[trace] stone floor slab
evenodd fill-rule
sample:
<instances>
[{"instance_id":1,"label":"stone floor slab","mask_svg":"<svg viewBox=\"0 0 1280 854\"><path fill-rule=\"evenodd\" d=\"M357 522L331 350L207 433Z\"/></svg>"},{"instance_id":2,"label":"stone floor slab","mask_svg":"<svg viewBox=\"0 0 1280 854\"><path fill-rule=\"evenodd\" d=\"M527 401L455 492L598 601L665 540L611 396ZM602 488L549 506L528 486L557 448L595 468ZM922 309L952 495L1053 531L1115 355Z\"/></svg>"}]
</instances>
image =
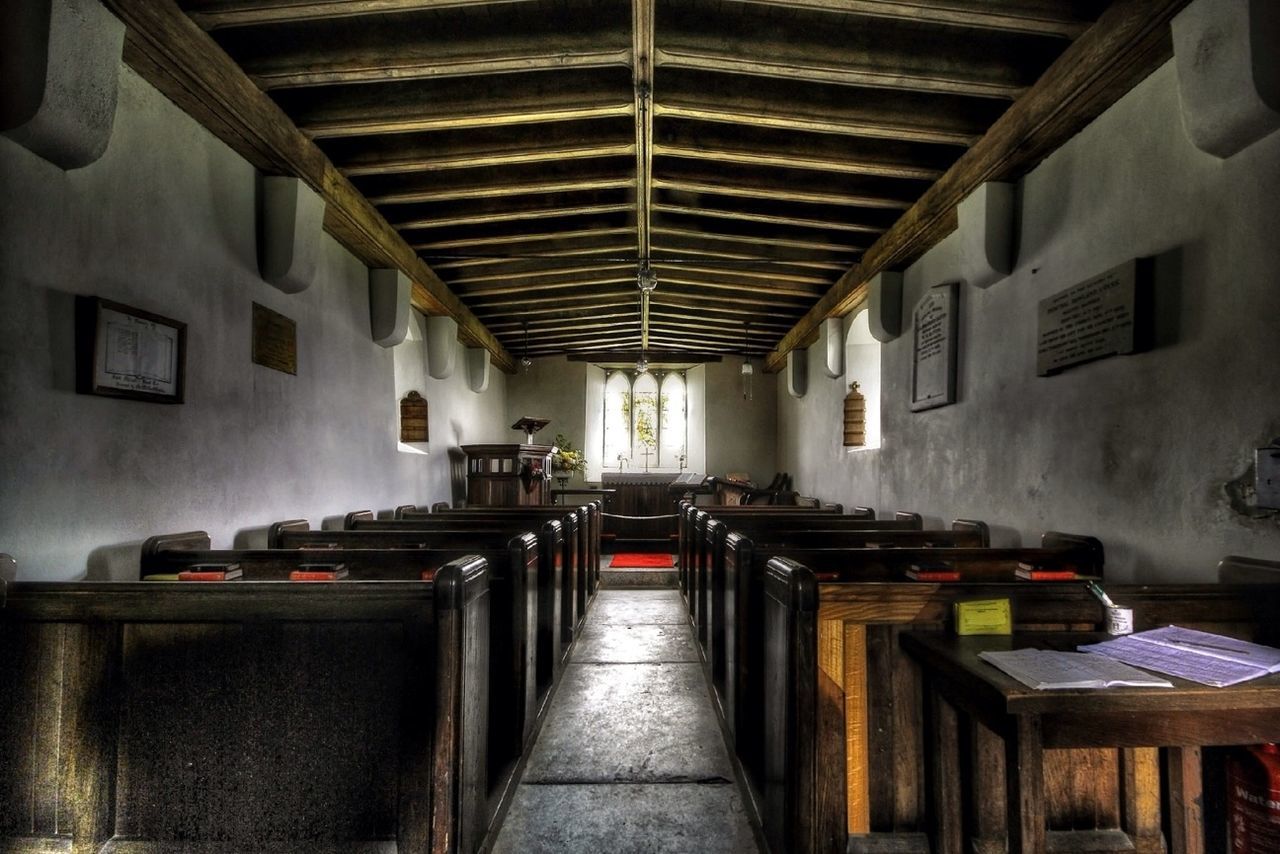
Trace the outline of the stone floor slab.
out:
<instances>
[{"instance_id":1,"label":"stone floor slab","mask_svg":"<svg viewBox=\"0 0 1280 854\"><path fill-rule=\"evenodd\" d=\"M521 785L492 848L494 854L552 854L690 854L735 854L759 851L737 788L731 784L677 784L623 785Z\"/></svg>"},{"instance_id":2,"label":"stone floor slab","mask_svg":"<svg viewBox=\"0 0 1280 854\"><path fill-rule=\"evenodd\" d=\"M620 590L601 589L587 617L587 626L610 625L665 624L688 624L688 610L678 590Z\"/></svg>"},{"instance_id":3,"label":"stone floor slab","mask_svg":"<svg viewBox=\"0 0 1280 854\"><path fill-rule=\"evenodd\" d=\"M642 624L638 625L599 625L586 628L577 643L573 658L576 663L696 663L700 661L692 629L689 625L667 624Z\"/></svg>"},{"instance_id":4,"label":"stone floor slab","mask_svg":"<svg viewBox=\"0 0 1280 854\"><path fill-rule=\"evenodd\" d=\"M523 778L525 782L682 782L733 779L733 771L700 664L571 664L566 667L544 725L531 752Z\"/></svg>"}]
</instances>

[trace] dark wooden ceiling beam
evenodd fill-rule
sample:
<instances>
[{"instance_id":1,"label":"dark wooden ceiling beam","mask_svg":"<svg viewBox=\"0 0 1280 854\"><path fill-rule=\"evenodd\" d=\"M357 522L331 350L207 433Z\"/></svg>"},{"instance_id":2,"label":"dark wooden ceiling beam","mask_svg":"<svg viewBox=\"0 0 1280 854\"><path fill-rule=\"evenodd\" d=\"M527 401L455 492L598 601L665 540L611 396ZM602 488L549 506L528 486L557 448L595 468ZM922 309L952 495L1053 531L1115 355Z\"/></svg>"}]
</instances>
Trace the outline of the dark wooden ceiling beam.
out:
<instances>
[{"instance_id":1,"label":"dark wooden ceiling beam","mask_svg":"<svg viewBox=\"0 0 1280 854\"><path fill-rule=\"evenodd\" d=\"M667 177L660 175L653 179L654 188L711 195L770 200L783 200L791 202L896 210L906 210L912 204L907 198L891 198L881 195L863 195L841 191L837 188L822 190L818 186L804 187L770 182L765 175L758 176L749 184L746 179L731 182L717 179L709 175L704 177Z\"/></svg>"},{"instance_id":2,"label":"dark wooden ceiling beam","mask_svg":"<svg viewBox=\"0 0 1280 854\"><path fill-rule=\"evenodd\" d=\"M594 69L587 75L576 70L517 75L486 75L456 79L399 81L368 85L359 84L279 90L274 97L302 131L317 139L335 137L493 127L631 116L635 106L626 89L618 90L618 76L608 74L609 69Z\"/></svg>"},{"instance_id":3,"label":"dark wooden ceiling beam","mask_svg":"<svg viewBox=\"0 0 1280 854\"><path fill-rule=\"evenodd\" d=\"M580 33L562 33L536 40L521 37L481 42L440 39L427 41L419 39L385 40L375 45L348 45L338 49L331 40L287 51L273 50L243 57L240 64L263 90L356 83L373 83L420 79L429 80L545 70L590 69L629 65L629 49L601 43L599 32Z\"/></svg>"},{"instance_id":4,"label":"dark wooden ceiling beam","mask_svg":"<svg viewBox=\"0 0 1280 854\"><path fill-rule=\"evenodd\" d=\"M825 318L856 305L865 291L865 283L879 272L909 263L955 229L957 204L985 181L1014 179L1028 171L1145 77L1173 53L1168 21L1190 0L1115 0L1094 25L1068 48L1023 98L1016 102L965 155L934 184L909 211L868 249L860 263L843 276L780 341L766 362L766 370L780 370L788 352L815 332Z\"/></svg>"},{"instance_id":5,"label":"dark wooden ceiling beam","mask_svg":"<svg viewBox=\"0 0 1280 854\"><path fill-rule=\"evenodd\" d=\"M818 146L807 146L803 148L763 150L759 148L745 149L727 140L714 148L690 142L672 141L655 143L654 152L656 156L743 166L787 169L853 175L864 175L915 180L934 180L942 174L942 169L883 158L873 160L850 157L847 152L842 155L833 151L829 155L816 150ZM824 135L811 134L806 136L815 137Z\"/></svg>"},{"instance_id":6,"label":"dark wooden ceiling beam","mask_svg":"<svg viewBox=\"0 0 1280 854\"><path fill-rule=\"evenodd\" d=\"M517 313L500 306L491 308L483 306L475 306L475 312L477 316L494 320L496 322L509 322L514 319L520 320L543 316L569 318L580 316L582 312L589 312L593 314L603 311L610 311L628 307L634 310L638 303L638 298L631 292L615 292L604 294L587 294L578 299L565 298L554 305L522 309Z\"/></svg>"},{"instance_id":7,"label":"dark wooden ceiling beam","mask_svg":"<svg viewBox=\"0 0 1280 854\"><path fill-rule=\"evenodd\" d=\"M408 204L474 199L502 198L518 196L624 189L635 187L634 176L614 173L589 173L577 177L524 183L503 182L467 184L429 179L425 181L401 181L401 189L368 195L374 205Z\"/></svg>"},{"instance_id":8,"label":"dark wooden ceiling beam","mask_svg":"<svg viewBox=\"0 0 1280 854\"><path fill-rule=\"evenodd\" d=\"M584 362L615 363L628 365L634 364L643 354L651 368L662 368L667 365L676 365L714 363L722 361L722 355L714 353L655 351L614 351L598 352L588 355L570 353L565 356L569 362Z\"/></svg>"},{"instance_id":9,"label":"dark wooden ceiling beam","mask_svg":"<svg viewBox=\"0 0 1280 854\"><path fill-rule=\"evenodd\" d=\"M378 13L410 12L420 10L441 10L478 7L500 3L526 3L532 0L309 0L206 0L195 0L184 4L188 13L201 27L209 30L225 27L282 23L357 16Z\"/></svg>"},{"instance_id":10,"label":"dark wooden ceiling beam","mask_svg":"<svg viewBox=\"0 0 1280 854\"><path fill-rule=\"evenodd\" d=\"M758 264L760 269L773 269L789 272L795 272L813 270L846 271L853 262L842 259L826 261L808 260L803 261L778 258L761 258L758 254L716 248L715 244L705 243L698 246L680 246L675 242L655 242L653 249L653 262L684 263L690 261L702 261L713 264L719 263L727 271ZM824 278L830 284L829 276Z\"/></svg>"},{"instance_id":11,"label":"dark wooden ceiling beam","mask_svg":"<svg viewBox=\"0 0 1280 854\"><path fill-rule=\"evenodd\" d=\"M704 264L684 263L655 263L660 288L663 282L700 284L708 286L770 292L820 293L831 285L831 277L786 271L774 268L762 269L747 269L739 267L717 267Z\"/></svg>"},{"instance_id":12,"label":"dark wooden ceiling beam","mask_svg":"<svg viewBox=\"0 0 1280 854\"><path fill-rule=\"evenodd\" d=\"M399 268L413 281L412 302L422 312L450 315L457 321L462 340L490 351L494 364L506 372L515 370L515 361L495 337L419 257L403 239L270 98L260 91L221 49L174 4L140 0L107 0L106 5L126 26L125 61L145 79L253 165L269 174L297 176L319 192L326 203L324 228L359 259L370 266Z\"/></svg>"},{"instance_id":13,"label":"dark wooden ceiling beam","mask_svg":"<svg viewBox=\"0 0 1280 854\"><path fill-rule=\"evenodd\" d=\"M634 251L632 244L627 242L608 245L595 245L573 249L560 248L540 253L535 260L547 267L554 268L558 265L580 261L585 258L596 256L612 259L625 258L631 255ZM435 270L471 270L489 268L511 263L514 258L509 255L489 257L453 258L446 256L423 255Z\"/></svg>"},{"instance_id":14,"label":"dark wooden ceiling beam","mask_svg":"<svg viewBox=\"0 0 1280 854\"><path fill-rule=\"evenodd\" d=\"M623 227L615 228L593 228L550 232L524 233L515 232L468 238L461 238L438 241L424 241L413 243L414 248L424 252L437 251L447 254L447 250L462 250L473 249L481 252L483 247L500 246L504 251L519 252L527 248L521 244L553 244L560 241L572 241L578 239L611 238L621 235L632 234L635 229Z\"/></svg>"},{"instance_id":15,"label":"dark wooden ceiling beam","mask_svg":"<svg viewBox=\"0 0 1280 854\"><path fill-rule=\"evenodd\" d=\"M467 205L473 212L464 212L459 208L441 211L430 216L398 219L395 224L398 229L427 229L443 227L543 219L557 217L593 215L626 212L634 210L634 203L599 198L588 196L580 200L557 197L549 199L535 198L526 202L513 205L507 200L483 200Z\"/></svg>"},{"instance_id":16,"label":"dark wooden ceiling beam","mask_svg":"<svg viewBox=\"0 0 1280 854\"><path fill-rule=\"evenodd\" d=\"M869 26L867 21L848 16L834 17L819 10L792 9L781 14L758 5L738 5L727 15L724 5L694 1L675 4L663 16L664 31L657 57L658 66L809 83L1011 100L1019 96L1066 44L1064 39L983 29L959 35L947 27L884 18Z\"/></svg>"},{"instance_id":17,"label":"dark wooden ceiling beam","mask_svg":"<svg viewBox=\"0 0 1280 854\"><path fill-rule=\"evenodd\" d=\"M715 209L659 202L653 206L656 212L694 215L698 217L719 218L823 230L850 232L869 234L881 234L884 228L863 224L809 218L735 209Z\"/></svg>"},{"instance_id":18,"label":"dark wooden ceiling beam","mask_svg":"<svg viewBox=\"0 0 1280 854\"><path fill-rule=\"evenodd\" d=\"M836 243L815 238L811 239L790 238L772 234L767 237L701 229L684 228L660 222L653 227L654 235L662 235L668 238L689 239L708 246L720 242L748 246L761 253L768 253L770 249L783 248L803 252L857 253L871 243L851 240L847 243ZM792 257L770 254L765 257Z\"/></svg>"},{"instance_id":19,"label":"dark wooden ceiling beam","mask_svg":"<svg viewBox=\"0 0 1280 854\"><path fill-rule=\"evenodd\" d=\"M419 172L433 173L515 165L557 163L616 157L631 157L634 153L631 124L627 117L613 119L429 132L409 133L327 140L321 144L329 158L349 177Z\"/></svg>"},{"instance_id":20,"label":"dark wooden ceiling beam","mask_svg":"<svg viewBox=\"0 0 1280 854\"><path fill-rule=\"evenodd\" d=\"M599 284L605 282L628 281L635 279L635 264L619 264L610 260L597 263L562 268L513 270L493 273L487 271L474 275L465 275L450 279L450 285L468 299L478 298L507 293L531 292Z\"/></svg>"},{"instance_id":21,"label":"dark wooden ceiling beam","mask_svg":"<svg viewBox=\"0 0 1280 854\"><path fill-rule=\"evenodd\" d=\"M816 84L766 78L745 78L741 75L704 73L677 69L664 74L664 86L655 94L654 113L657 120L678 119L726 123L752 128L768 128L967 147L977 141L991 122L1009 106L1007 101L882 89Z\"/></svg>"},{"instance_id":22,"label":"dark wooden ceiling beam","mask_svg":"<svg viewBox=\"0 0 1280 854\"><path fill-rule=\"evenodd\" d=\"M1092 19L1076 14L1076 8L1082 5L1074 0L984 0L980 3L973 3L968 0L913 0L907 4L900 0L727 0L728 3L746 3L792 9L812 10L856 15L862 17L926 23L982 30L990 30L1073 38L1083 33L1092 24Z\"/></svg>"}]
</instances>

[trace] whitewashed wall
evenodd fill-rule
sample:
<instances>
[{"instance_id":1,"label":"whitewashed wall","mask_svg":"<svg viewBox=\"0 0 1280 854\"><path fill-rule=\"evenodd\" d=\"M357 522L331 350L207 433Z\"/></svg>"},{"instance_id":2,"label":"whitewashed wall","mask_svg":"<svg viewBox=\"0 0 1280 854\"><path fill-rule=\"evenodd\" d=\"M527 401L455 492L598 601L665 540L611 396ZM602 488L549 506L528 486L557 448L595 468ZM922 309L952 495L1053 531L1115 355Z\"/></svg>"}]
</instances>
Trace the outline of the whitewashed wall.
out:
<instances>
[{"instance_id":1,"label":"whitewashed wall","mask_svg":"<svg viewBox=\"0 0 1280 854\"><path fill-rule=\"evenodd\" d=\"M102 160L66 173L0 137L0 549L17 557L20 579L135 577L138 543L152 533L208 529L217 548L254 540L255 529L282 518L307 517L315 524L349 510L451 499L459 444L505 440L505 378L498 372L482 396L468 390L464 369L442 382L426 377L420 341L405 343L399 356L370 342L366 267L326 235L317 281L303 293L290 297L263 283L257 274L255 234L255 170L124 66L114 136ZM73 298L77 294L99 295L188 323L187 403L175 407L74 394ZM298 321L298 376L277 373L250 362L251 305L254 300ZM397 390L416 387L430 402L430 453L408 454L397 451Z\"/></svg>"},{"instance_id":2,"label":"whitewashed wall","mask_svg":"<svg viewBox=\"0 0 1280 854\"><path fill-rule=\"evenodd\" d=\"M810 395L799 401L779 392L779 456L801 490L843 503L919 511L936 524L963 516L989 521L999 542L1032 545L1046 528L1099 535L1107 549L1109 577L1119 580L1211 580L1220 557L1234 553L1280 560L1280 513L1256 519L1234 508L1226 486L1248 473L1255 448L1280 435L1280 138L1276 133L1224 162L1194 149L1183 133L1173 65L1162 67L1026 177L1022 183L1018 262L1014 274L986 290L961 287L958 404L922 413L910 413L911 309L928 287L957 278L956 241L946 239L905 272L905 334L882 350L883 448L849 455L840 446L840 412L846 385L821 375L816 348L811 348ZM1157 348L1145 354L1113 357L1042 379L1035 371L1037 301L1140 255L1157 257Z\"/></svg>"}]
</instances>

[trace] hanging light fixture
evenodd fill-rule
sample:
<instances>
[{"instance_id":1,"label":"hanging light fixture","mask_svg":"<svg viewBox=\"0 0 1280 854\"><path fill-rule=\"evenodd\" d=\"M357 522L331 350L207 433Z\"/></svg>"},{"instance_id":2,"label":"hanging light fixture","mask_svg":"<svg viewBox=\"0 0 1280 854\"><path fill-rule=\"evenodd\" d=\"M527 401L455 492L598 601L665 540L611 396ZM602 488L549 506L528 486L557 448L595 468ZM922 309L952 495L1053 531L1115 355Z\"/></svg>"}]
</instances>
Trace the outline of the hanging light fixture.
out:
<instances>
[{"instance_id":1,"label":"hanging light fixture","mask_svg":"<svg viewBox=\"0 0 1280 854\"><path fill-rule=\"evenodd\" d=\"M523 321L524 342L523 343L523 355L520 361L521 366L524 373L528 373L532 365L532 361L528 354L529 350L528 329L528 321Z\"/></svg>"},{"instance_id":2,"label":"hanging light fixture","mask_svg":"<svg viewBox=\"0 0 1280 854\"><path fill-rule=\"evenodd\" d=\"M647 354L642 350L641 354L636 364L636 371L640 374L645 374L648 370Z\"/></svg>"},{"instance_id":3,"label":"hanging light fixture","mask_svg":"<svg viewBox=\"0 0 1280 854\"><path fill-rule=\"evenodd\" d=\"M658 282L658 278L647 259L640 263L637 274L637 285L642 294L650 294L656 289Z\"/></svg>"},{"instance_id":4,"label":"hanging light fixture","mask_svg":"<svg viewBox=\"0 0 1280 854\"><path fill-rule=\"evenodd\" d=\"M749 329L749 322L744 322L744 334L743 363L741 369L742 395L745 400L752 400L752 384L754 369L750 361L748 351Z\"/></svg>"}]
</instances>

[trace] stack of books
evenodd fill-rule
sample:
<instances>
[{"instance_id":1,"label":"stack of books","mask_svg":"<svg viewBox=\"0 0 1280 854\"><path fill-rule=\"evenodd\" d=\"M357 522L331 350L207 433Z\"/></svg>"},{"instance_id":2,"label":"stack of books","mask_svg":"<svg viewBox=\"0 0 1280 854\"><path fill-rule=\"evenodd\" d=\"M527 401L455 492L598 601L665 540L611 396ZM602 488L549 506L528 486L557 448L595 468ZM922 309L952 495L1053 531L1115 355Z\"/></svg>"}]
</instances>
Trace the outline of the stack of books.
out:
<instances>
[{"instance_id":1,"label":"stack of books","mask_svg":"<svg viewBox=\"0 0 1280 854\"><path fill-rule=\"evenodd\" d=\"M941 562L919 562L911 564L905 572L907 578L914 581L929 582L953 582L961 580L961 572L948 564Z\"/></svg>"},{"instance_id":2,"label":"stack of books","mask_svg":"<svg viewBox=\"0 0 1280 854\"><path fill-rule=\"evenodd\" d=\"M1074 581L1080 578L1074 569L1058 567L1046 567L1031 563L1019 562L1015 571L1017 580L1034 581Z\"/></svg>"},{"instance_id":3,"label":"stack of books","mask_svg":"<svg viewBox=\"0 0 1280 854\"><path fill-rule=\"evenodd\" d=\"M344 563L328 563L324 564L312 563L299 564L301 565L290 573L289 580L301 582L321 582L342 580L348 576L348 571Z\"/></svg>"},{"instance_id":4,"label":"stack of books","mask_svg":"<svg viewBox=\"0 0 1280 854\"><path fill-rule=\"evenodd\" d=\"M163 573L151 574L143 577L143 581L180 581L213 582L230 581L240 579L243 575L242 569L238 563L228 563L226 564L194 564L187 568L176 573Z\"/></svg>"}]
</instances>

